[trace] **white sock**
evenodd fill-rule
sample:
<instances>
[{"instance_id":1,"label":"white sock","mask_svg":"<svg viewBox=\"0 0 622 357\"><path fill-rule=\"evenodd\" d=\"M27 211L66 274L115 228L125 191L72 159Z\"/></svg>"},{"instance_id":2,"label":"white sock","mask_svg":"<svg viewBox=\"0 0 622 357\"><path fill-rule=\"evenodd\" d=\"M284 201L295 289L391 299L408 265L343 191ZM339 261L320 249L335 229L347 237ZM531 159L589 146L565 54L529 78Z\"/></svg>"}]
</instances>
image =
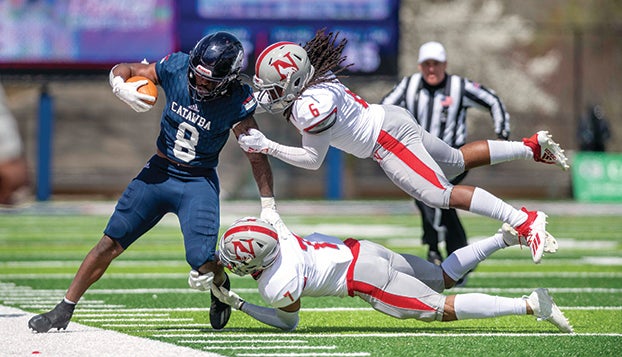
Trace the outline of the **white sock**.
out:
<instances>
[{"instance_id":1,"label":"white sock","mask_svg":"<svg viewBox=\"0 0 622 357\"><path fill-rule=\"evenodd\" d=\"M533 154L532 150L521 142L515 141L488 140L490 160L490 165L493 165L505 162L521 159L533 159Z\"/></svg>"},{"instance_id":2,"label":"white sock","mask_svg":"<svg viewBox=\"0 0 622 357\"><path fill-rule=\"evenodd\" d=\"M476 267L479 262L483 261L492 254L497 251L506 247L501 232L493 236L470 244L453 252L441 263L441 267L452 280L457 281L470 271Z\"/></svg>"},{"instance_id":3,"label":"white sock","mask_svg":"<svg viewBox=\"0 0 622 357\"><path fill-rule=\"evenodd\" d=\"M68 300L65 296L64 299L63 299L65 303L72 305L76 305L76 302L75 302Z\"/></svg>"},{"instance_id":4,"label":"white sock","mask_svg":"<svg viewBox=\"0 0 622 357\"><path fill-rule=\"evenodd\" d=\"M454 305L455 314L458 320L473 319L480 319L511 315L526 315L527 312L525 300L521 298L509 298L478 293L469 293L467 294L460 294L455 296Z\"/></svg>"},{"instance_id":5,"label":"white sock","mask_svg":"<svg viewBox=\"0 0 622 357\"><path fill-rule=\"evenodd\" d=\"M509 224L513 227L516 227L523 223L527 220L528 216L525 212L516 209L490 193L480 188L476 187L473 194L469 211L478 214L498 220Z\"/></svg>"}]
</instances>

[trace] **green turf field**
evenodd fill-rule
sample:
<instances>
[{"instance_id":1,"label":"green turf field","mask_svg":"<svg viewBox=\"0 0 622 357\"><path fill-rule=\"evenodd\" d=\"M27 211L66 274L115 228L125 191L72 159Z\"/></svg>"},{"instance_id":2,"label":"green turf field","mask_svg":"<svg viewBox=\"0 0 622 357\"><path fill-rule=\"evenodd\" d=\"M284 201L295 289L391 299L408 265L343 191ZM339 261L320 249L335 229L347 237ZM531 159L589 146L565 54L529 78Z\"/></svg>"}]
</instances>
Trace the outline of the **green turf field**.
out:
<instances>
[{"instance_id":1,"label":"green turf field","mask_svg":"<svg viewBox=\"0 0 622 357\"><path fill-rule=\"evenodd\" d=\"M565 216L550 214L548 230L558 238L559 252L554 255L546 255L540 265L533 265L528 249L514 247L499 252L480 265L470 278L466 287L450 290L455 293L482 292L507 296L527 295L536 287L547 287L574 327L576 335L561 335L553 325L528 316L440 323L426 323L413 320L397 320L374 311L357 298L304 298L299 328L294 333L285 333L257 322L240 312L234 311L226 330L215 332L209 326L208 315L209 295L188 289L186 281L189 268L185 262L181 235L175 217L170 215L114 262L102 279L91 288L78 305L72 321L230 356L601 356L622 356L622 218L617 216ZM36 313L49 310L61 299L83 257L98 240L108 219L107 215L60 214L51 210L34 214L0 212L0 304ZM291 229L302 235L315 230L345 238L352 236L376 241L397 251L425 255L425 249L420 244L419 217L405 214L352 216L342 215L316 216L280 213ZM496 221L464 214L463 220L470 239L492 235L500 225ZM232 277L232 288L250 302L261 303L253 279Z\"/></svg>"}]
</instances>

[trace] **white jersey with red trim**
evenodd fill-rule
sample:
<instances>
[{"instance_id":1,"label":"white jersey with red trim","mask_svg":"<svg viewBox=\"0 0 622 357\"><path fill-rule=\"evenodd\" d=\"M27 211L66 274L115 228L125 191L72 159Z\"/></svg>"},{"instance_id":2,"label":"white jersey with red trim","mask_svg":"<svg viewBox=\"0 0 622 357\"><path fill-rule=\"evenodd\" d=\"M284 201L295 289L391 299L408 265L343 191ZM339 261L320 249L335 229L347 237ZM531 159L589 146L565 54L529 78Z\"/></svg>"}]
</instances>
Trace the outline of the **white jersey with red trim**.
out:
<instances>
[{"instance_id":1,"label":"white jersey with red trim","mask_svg":"<svg viewBox=\"0 0 622 357\"><path fill-rule=\"evenodd\" d=\"M370 158L384 120L384 110L380 105L369 104L363 99L351 91L339 81L321 83L305 90L299 98L293 103L291 123L299 130L302 135L318 134L330 129L330 145L360 158Z\"/></svg>"},{"instance_id":2,"label":"white jersey with red trim","mask_svg":"<svg viewBox=\"0 0 622 357\"><path fill-rule=\"evenodd\" d=\"M258 279L258 289L264 301L271 306L276 308L288 306L304 296L336 296L343 297L348 296L346 276L348 269L353 257L349 248L338 238L317 233L314 233L304 238L292 234L287 238L279 236L280 253L275 262L268 268L263 271Z\"/></svg>"}]
</instances>

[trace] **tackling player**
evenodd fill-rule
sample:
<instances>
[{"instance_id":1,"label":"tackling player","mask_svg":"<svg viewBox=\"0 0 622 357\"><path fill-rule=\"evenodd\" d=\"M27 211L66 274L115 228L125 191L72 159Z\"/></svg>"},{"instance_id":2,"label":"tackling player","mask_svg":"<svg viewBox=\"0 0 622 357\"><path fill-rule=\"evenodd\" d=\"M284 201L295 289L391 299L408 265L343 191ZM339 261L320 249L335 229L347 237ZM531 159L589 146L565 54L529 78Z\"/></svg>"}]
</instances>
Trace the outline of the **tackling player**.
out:
<instances>
[{"instance_id":1,"label":"tackling player","mask_svg":"<svg viewBox=\"0 0 622 357\"><path fill-rule=\"evenodd\" d=\"M349 238L344 241L321 233L314 233L304 238L290 232L280 219L273 226L267 222L253 217L247 217L234 222L222 236L219 245L219 255L221 262L237 275L251 275L257 280L260 296L270 307L255 305L245 301L235 293L222 287L213 286L212 291L220 300L268 325L289 331L297 327L302 297L338 296L336 297L357 296L371 305L375 310L400 319L412 318L427 322L490 318L511 315L534 315L540 320L547 320L564 333L573 333L573 328L545 289L540 288L521 298L510 298L477 293L468 293L456 295L444 295L442 290L452 288L458 280L482 261L498 250L521 244L517 232L506 224L493 236L456 250L439 266L413 255L399 254L370 241Z\"/></svg>"},{"instance_id":2,"label":"tackling player","mask_svg":"<svg viewBox=\"0 0 622 357\"><path fill-rule=\"evenodd\" d=\"M534 262L539 263L544 252L553 252L556 248L555 239L546 232L546 215L539 211L518 210L481 188L464 185L452 185L449 180L472 168L521 159L531 159L548 164L556 164L565 170L569 167L563 151L546 131L540 131L521 142L482 140L466 144L459 149L454 148L423 129L406 109L397 106L369 104L342 84L335 75L348 66L331 71L345 60L341 53L347 42L344 38L335 46L336 35L320 30L304 47L288 42L279 42L268 47L259 55L255 67L254 83L259 91L256 95L260 105L271 113L284 113L286 120L292 123L302 135L302 147L285 146L268 139L256 128L238 137L238 142L245 151L265 153L295 166L308 169L319 169L330 145L360 158L371 158L377 162L391 180L406 193L432 207L462 209L508 223L518 231L520 237L528 241Z\"/></svg>"},{"instance_id":3,"label":"tackling player","mask_svg":"<svg viewBox=\"0 0 622 357\"><path fill-rule=\"evenodd\" d=\"M137 112L145 112L153 107L142 100L152 101L156 98L136 91L147 81L124 82L132 76L144 76L160 86L166 93L166 102L161 118L156 154L150 159L136 178L132 180L119 200L99 242L86 256L61 302L50 312L34 316L29 322L29 327L37 332L47 332L50 328L66 329L76 305L87 289L101 277L111 262L160 220L167 212L178 215L183 236L187 262L192 269L188 279L189 286L204 291L209 290L212 284L229 286L229 280L216 258L215 251L220 225L219 180L216 169L219 155L232 130L236 136L257 125L253 115L257 106L250 85L242 84L239 74L244 53L241 42L234 36L224 31L204 36L189 54L179 52L170 54L155 63L120 63L110 70L110 83L113 93ZM271 222L279 218L273 196L273 180L271 168L265 155L247 154L261 197L262 207L261 216ZM229 319L231 308L211 295L210 322L214 329L222 329Z\"/></svg>"}]
</instances>

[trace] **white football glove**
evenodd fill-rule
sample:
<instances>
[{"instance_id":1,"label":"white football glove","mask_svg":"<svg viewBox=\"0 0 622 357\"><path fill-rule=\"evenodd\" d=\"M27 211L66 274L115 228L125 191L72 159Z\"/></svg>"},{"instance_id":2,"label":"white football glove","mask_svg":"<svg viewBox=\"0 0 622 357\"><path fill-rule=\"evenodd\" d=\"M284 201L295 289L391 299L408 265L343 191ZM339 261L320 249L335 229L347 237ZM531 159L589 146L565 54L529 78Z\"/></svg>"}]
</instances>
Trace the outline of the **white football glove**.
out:
<instances>
[{"instance_id":1,"label":"white football glove","mask_svg":"<svg viewBox=\"0 0 622 357\"><path fill-rule=\"evenodd\" d=\"M215 297L223 303L228 305L232 307L238 311L244 303L244 300L238 295L234 292L227 289L221 286L216 286L213 282L212 284L211 291Z\"/></svg>"},{"instance_id":2,"label":"white football glove","mask_svg":"<svg viewBox=\"0 0 622 357\"><path fill-rule=\"evenodd\" d=\"M260 197L261 203L262 210L261 208L260 218L267 221L274 226L276 222L281 220L280 216L276 209L276 205L274 197Z\"/></svg>"},{"instance_id":3,"label":"white football glove","mask_svg":"<svg viewBox=\"0 0 622 357\"><path fill-rule=\"evenodd\" d=\"M201 275L197 270L191 270L189 274L188 283L191 288L196 289L200 291L209 291L213 283L214 273L210 272Z\"/></svg>"},{"instance_id":4,"label":"white football glove","mask_svg":"<svg viewBox=\"0 0 622 357\"><path fill-rule=\"evenodd\" d=\"M271 140L267 139L263 133L257 129L251 128L248 132L248 134L241 134L238 138L238 143L243 150L249 153L257 153L270 154L270 150L273 149L275 143Z\"/></svg>"},{"instance_id":5,"label":"white football glove","mask_svg":"<svg viewBox=\"0 0 622 357\"><path fill-rule=\"evenodd\" d=\"M110 84L111 84L113 93L120 99L131 107L135 112L145 112L151 109L154 106L145 102L144 100L153 102L155 101L155 97L138 92L138 88L148 83L146 80L134 82L125 82L121 76L113 76L111 73Z\"/></svg>"}]
</instances>

